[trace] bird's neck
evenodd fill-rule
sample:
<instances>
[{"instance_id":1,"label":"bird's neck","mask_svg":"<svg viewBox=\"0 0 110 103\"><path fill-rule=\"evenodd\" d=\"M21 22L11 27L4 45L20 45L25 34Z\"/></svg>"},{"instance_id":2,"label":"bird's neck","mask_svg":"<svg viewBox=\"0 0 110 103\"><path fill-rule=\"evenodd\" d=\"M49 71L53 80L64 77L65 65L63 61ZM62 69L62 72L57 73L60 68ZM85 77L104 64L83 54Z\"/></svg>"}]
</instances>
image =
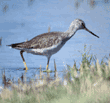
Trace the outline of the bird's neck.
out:
<instances>
[{"instance_id":1,"label":"bird's neck","mask_svg":"<svg viewBox=\"0 0 110 103\"><path fill-rule=\"evenodd\" d=\"M79 29L74 26L71 27L70 25L69 29L64 33L67 33L67 37L71 38L76 32L76 31Z\"/></svg>"}]
</instances>

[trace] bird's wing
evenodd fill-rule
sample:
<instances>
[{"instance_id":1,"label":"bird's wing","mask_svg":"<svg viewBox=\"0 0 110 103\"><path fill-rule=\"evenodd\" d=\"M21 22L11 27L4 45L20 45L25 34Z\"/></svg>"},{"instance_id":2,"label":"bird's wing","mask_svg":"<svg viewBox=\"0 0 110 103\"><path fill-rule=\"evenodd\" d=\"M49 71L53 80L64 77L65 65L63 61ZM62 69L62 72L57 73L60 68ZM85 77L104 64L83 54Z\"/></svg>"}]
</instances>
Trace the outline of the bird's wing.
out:
<instances>
[{"instance_id":1,"label":"bird's wing","mask_svg":"<svg viewBox=\"0 0 110 103\"><path fill-rule=\"evenodd\" d=\"M62 40L66 38L64 34L63 36L64 32L48 32L50 33L45 33L37 36L30 40L30 41L19 43L8 45L11 46L13 48L17 48L15 49L20 48L25 48L29 49L34 48L34 49L38 48L36 49L51 47L53 45L57 45L57 44L62 42Z\"/></svg>"},{"instance_id":2,"label":"bird's wing","mask_svg":"<svg viewBox=\"0 0 110 103\"><path fill-rule=\"evenodd\" d=\"M53 45L57 45L57 44L62 42L62 39L65 38L60 35L64 33L62 32L48 32L50 33L45 33L37 36L29 41L29 48L38 48L36 49L40 48L38 49L43 48L51 47Z\"/></svg>"}]
</instances>

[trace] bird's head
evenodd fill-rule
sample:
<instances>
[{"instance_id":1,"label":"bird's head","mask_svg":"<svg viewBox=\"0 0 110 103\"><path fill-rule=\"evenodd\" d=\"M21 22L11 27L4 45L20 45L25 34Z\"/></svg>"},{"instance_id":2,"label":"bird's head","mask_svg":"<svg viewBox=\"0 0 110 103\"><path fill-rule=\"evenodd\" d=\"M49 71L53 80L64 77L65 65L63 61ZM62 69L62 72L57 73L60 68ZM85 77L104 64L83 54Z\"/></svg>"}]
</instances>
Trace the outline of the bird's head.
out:
<instances>
[{"instance_id":1,"label":"bird's head","mask_svg":"<svg viewBox=\"0 0 110 103\"><path fill-rule=\"evenodd\" d=\"M98 36L92 32L88 29L87 28L85 25L84 21L83 21L80 19L76 19L73 21L72 22L70 26L70 27L73 31L74 29L78 30L83 29L87 31L93 35L99 38L99 36Z\"/></svg>"}]
</instances>

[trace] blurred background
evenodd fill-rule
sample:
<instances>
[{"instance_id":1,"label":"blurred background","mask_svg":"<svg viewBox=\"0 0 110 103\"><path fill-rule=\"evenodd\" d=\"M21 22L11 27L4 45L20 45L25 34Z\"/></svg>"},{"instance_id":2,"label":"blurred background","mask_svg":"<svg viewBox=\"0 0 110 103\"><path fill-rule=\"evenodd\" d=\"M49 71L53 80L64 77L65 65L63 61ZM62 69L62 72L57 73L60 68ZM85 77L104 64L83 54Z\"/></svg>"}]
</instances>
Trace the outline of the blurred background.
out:
<instances>
[{"instance_id":1,"label":"blurred background","mask_svg":"<svg viewBox=\"0 0 110 103\"><path fill-rule=\"evenodd\" d=\"M0 0L0 64L1 74L4 68L8 76L12 75L16 77L20 75L24 72L23 69L17 70L16 69L20 68L24 68L24 65L22 59L20 55L20 51L18 50L13 49L6 46L13 43L17 43L32 39L34 37L40 34L50 31L50 32L55 31L67 31L72 21L77 18L82 19L85 23L88 29L89 29L94 33L100 37L101 38L96 38L86 31L82 30L76 32L76 33L64 46L59 52L55 54L51 57L50 62L49 68L54 71L54 58L57 66L57 70L62 70L66 66L63 66L67 64L73 67L74 61L75 60L78 66L81 60L81 53L84 49L84 45L87 44L87 48L91 47L90 54L96 55L97 59L101 60L105 55L109 57L110 49L110 0ZM47 58L43 56L36 55L24 53L24 57L26 61L29 71L27 72L28 76L31 76L31 73L35 73L34 72L33 68L39 68L41 64L43 69L44 68L45 69L47 62Z\"/></svg>"}]
</instances>

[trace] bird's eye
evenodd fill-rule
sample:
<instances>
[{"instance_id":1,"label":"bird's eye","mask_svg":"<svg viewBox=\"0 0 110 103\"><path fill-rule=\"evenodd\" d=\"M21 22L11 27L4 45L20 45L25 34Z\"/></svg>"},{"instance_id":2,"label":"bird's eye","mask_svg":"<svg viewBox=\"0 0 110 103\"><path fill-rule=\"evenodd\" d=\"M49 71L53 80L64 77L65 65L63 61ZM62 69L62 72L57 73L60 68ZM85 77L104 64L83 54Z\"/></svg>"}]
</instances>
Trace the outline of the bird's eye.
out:
<instances>
[{"instance_id":1,"label":"bird's eye","mask_svg":"<svg viewBox=\"0 0 110 103\"><path fill-rule=\"evenodd\" d=\"M85 25L83 22L82 25Z\"/></svg>"},{"instance_id":2,"label":"bird's eye","mask_svg":"<svg viewBox=\"0 0 110 103\"><path fill-rule=\"evenodd\" d=\"M85 25L86 24L82 23L82 26L85 27Z\"/></svg>"}]
</instances>

